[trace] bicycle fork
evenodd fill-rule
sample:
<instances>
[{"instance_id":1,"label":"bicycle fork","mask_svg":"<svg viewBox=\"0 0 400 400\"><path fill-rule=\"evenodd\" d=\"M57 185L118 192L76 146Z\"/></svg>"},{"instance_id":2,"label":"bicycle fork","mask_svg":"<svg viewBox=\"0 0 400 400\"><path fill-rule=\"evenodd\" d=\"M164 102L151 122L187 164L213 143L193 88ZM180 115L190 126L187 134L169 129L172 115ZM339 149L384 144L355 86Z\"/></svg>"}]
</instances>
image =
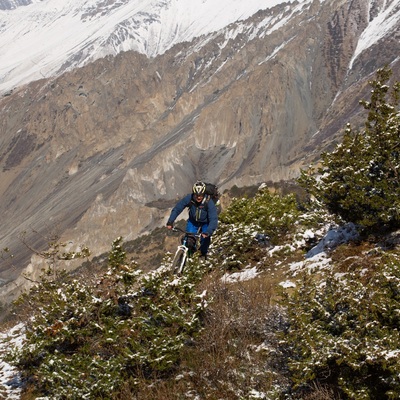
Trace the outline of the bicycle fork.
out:
<instances>
[{"instance_id":1,"label":"bicycle fork","mask_svg":"<svg viewBox=\"0 0 400 400\"><path fill-rule=\"evenodd\" d=\"M177 250L174 257L172 267L173 273L180 274L183 272L184 266L185 266L187 257L188 249L183 243L182 245L178 246Z\"/></svg>"}]
</instances>

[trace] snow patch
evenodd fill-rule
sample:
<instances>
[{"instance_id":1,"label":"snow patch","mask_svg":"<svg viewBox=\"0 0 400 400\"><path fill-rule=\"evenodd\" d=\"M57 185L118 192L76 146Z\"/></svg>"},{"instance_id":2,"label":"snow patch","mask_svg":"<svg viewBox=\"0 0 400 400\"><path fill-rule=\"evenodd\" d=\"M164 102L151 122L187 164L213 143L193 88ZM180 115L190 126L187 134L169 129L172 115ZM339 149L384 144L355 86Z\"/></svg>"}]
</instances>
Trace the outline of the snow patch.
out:
<instances>
[{"instance_id":1,"label":"snow patch","mask_svg":"<svg viewBox=\"0 0 400 400\"><path fill-rule=\"evenodd\" d=\"M357 239L359 235L356 227L354 223L349 223L345 225L338 227L330 228L323 239L314 247L306 254L306 258L310 258L311 259L317 255L333 249L339 245L344 243L348 243L349 241Z\"/></svg>"},{"instance_id":2,"label":"snow patch","mask_svg":"<svg viewBox=\"0 0 400 400\"><path fill-rule=\"evenodd\" d=\"M351 70L355 61L360 54L375 44L381 39L390 33L394 31L396 26L400 23L400 9L398 1L392 1L390 5L384 4L388 7L382 10L368 25L361 34L352 58L349 65L349 69Z\"/></svg>"},{"instance_id":3,"label":"snow patch","mask_svg":"<svg viewBox=\"0 0 400 400\"><path fill-rule=\"evenodd\" d=\"M22 389L22 385L19 373L15 368L5 361L4 362L2 355L11 347L21 347L25 336L24 332L25 330L25 325L21 323L4 332L0 332L0 396L6 393L6 397L0 397L9 400L20 399Z\"/></svg>"},{"instance_id":4,"label":"snow patch","mask_svg":"<svg viewBox=\"0 0 400 400\"><path fill-rule=\"evenodd\" d=\"M245 269L239 272L237 272L230 274L224 274L222 278L221 277L222 282L226 283L230 283L242 281L246 281L254 278L260 273L257 271L257 267L254 267L249 269Z\"/></svg>"}]
</instances>

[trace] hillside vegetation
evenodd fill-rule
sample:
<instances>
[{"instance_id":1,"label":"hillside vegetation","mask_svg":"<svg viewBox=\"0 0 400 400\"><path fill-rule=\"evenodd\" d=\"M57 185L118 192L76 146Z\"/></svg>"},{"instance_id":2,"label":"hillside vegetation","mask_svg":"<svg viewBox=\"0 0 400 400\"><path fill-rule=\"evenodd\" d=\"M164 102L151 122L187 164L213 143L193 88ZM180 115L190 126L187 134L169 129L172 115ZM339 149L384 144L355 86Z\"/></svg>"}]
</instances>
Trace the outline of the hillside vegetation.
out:
<instances>
[{"instance_id":1,"label":"hillside vegetation","mask_svg":"<svg viewBox=\"0 0 400 400\"><path fill-rule=\"evenodd\" d=\"M344 141L331 154L324 154L318 180L313 171L303 172L300 182L314 197L301 201L294 194L278 195L261 186L255 197L238 197L220 214L220 223L207 261L200 261L196 253L189 261L183 276L171 275L170 268L172 255L168 252L160 263L145 268L128 258L122 237L112 243L105 271L65 274L55 262L43 274L41 283L20 298L13 313L25 322L25 345L10 349L7 360L22 372L25 381L23 399L260 399L396 399L400 397L400 241L398 209L399 138L398 83L389 88L390 70L382 69L373 83L372 101L364 103L368 116L365 131L355 133L348 126ZM385 102L388 94L392 95L391 102ZM357 158L346 157L354 152Z\"/></svg>"}]
</instances>

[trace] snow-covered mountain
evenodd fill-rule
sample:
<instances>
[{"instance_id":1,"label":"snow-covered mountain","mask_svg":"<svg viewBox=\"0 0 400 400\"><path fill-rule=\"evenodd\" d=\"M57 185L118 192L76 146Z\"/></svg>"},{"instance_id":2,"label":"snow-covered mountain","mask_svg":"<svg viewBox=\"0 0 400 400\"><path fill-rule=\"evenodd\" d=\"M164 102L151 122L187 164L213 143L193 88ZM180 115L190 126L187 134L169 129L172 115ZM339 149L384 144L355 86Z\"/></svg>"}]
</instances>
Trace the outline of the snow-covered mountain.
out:
<instances>
[{"instance_id":1,"label":"snow-covered mountain","mask_svg":"<svg viewBox=\"0 0 400 400\"><path fill-rule=\"evenodd\" d=\"M283 3L283 0L220 0L193 0L189 3L185 0L33 0L18 1L3 0L0 3L0 46L1 52L0 75L0 91L8 90L24 83L77 68L106 55L115 55L123 51L134 50L152 57L163 53L174 45L221 29L232 23L249 18L258 11ZM310 3L311 0L301 0L300 5Z\"/></svg>"},{"instance_id":2,"label":"snow-covered mountain","mask_svg":"<svg viewBox=\"0 0 400 400\"><path fill-rule=\"evenodd\" d=\"M28 264L28 273L37 274L39 261L31 257L33 248L42 249L56 233L73 246L87 244L95 256L108 250L113 239L121 234L127 241L164 223L169 207L190 188L193 180L199 178L217 183L222 188L292 180L298 176L300 168L318 160L320 153L340 138L342 128L350 121L356 125L363 121L358 100L369 95L367 83L378 67L390 65L394 79L400 80L400 0L308 0L284 2L276 0L217 0L112 1L54 0L10 1L0 0L0 212L2 219L0 250L8 246L14 256L12 261L1 260L0 275L4 297L16 287L14 281Z\"/></svg>"},{"instance_id":3,"label":"snow-covered mountain","mask_svg":"<svg viewBox=\"0 0 400 400\"><path fill-rule=\"evenodd\" d=\"M218 31L233 23L246 20L260 10L281 6L283 12L274 19L262 20L259 26L254 26L251 34L255 36L265 25L269 26L267 34L290 22L292 16L310 7L313 0L246 0L192 0L189 5L186 0L25 0L0 0L0 46L1 52L0 75L0 93L17 86L38 79L55 75L84 65L106 55L115 55L123 51L134 50L152 57L162 54L176 44L182 42L189 42L196 37ZM400 19L399 1L367 0L369 21L358 41L350 67L359 54L384 37L395 31ZM234 35L242 30L239 24ZM289 3L294 3L294 7L287 7Z\"/></svg>"}]
</instances>

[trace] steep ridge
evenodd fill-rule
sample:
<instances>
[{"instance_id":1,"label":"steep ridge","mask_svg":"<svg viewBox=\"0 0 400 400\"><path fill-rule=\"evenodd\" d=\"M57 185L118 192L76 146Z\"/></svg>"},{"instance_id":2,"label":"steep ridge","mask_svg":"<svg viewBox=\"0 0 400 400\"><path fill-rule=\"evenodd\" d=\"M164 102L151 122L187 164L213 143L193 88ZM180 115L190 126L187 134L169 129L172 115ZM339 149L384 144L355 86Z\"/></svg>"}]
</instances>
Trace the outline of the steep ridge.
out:
<instances>
[{"instance_id":1,"label":"steep ridge","mask_svg":"<svg viewBox=\"0 0 400 400\"><path fill-rule=\"evenodd\" d=\"M217 3L205 0L192 0L189 7L185 0L140 0L136 1L122 0L52 0L8 1L2 0L0 4L0 46L2 50L2 62L0 66L0 93L9 90L33 80L57 76L108 55L115 55L123 51L134 50L151 57L161 54L176 44L223 28L230 23L248 18L259 10L282 3L282 0L269 0L268 7L263 0L249 0L245 3L240 0L221 0ZM302 4L311 0L299 0Z\"/></svg>"},{"instance_id":2,"label":"steep ridge","mask_svg":"<svg viewBox=\"0 0 400 400\"><path fill-rule=\"evenodd\" d=\"M363 34L382 13L383 4L390 10L387 19L399 14L399 2L355 1L334 0L277 7L259 12L247 21L234 23L222 30L175 46L163 54L153 58L131 51L103 58L55 78L36 81L2 98L0 116L0 161L2 169L0 210L3 216L0 248L8 247L15 256L13 262L2 262L0 277L5 284L1 290L4 299L12 297L25 280L16 280L29 261L32 253L17 237L24 232L24 240L32 247L43 248L54 233L68 241L70 246L88 245L95 255L108 250L113 239L119 235L130 240L164 223L169 206L191 186L193 180L199 178L218 183L223 188L294 179L302 166L318 159L320 152L340 138L341 130L348 121L358 122L358 100L365 95L366 82L378 67L389 64L394 72L394 79L399 79L399 39L395 29L361 51L360 42ZM35 257L29 268L32 278L40 272Z\"/></svg>"}]
</instances>

